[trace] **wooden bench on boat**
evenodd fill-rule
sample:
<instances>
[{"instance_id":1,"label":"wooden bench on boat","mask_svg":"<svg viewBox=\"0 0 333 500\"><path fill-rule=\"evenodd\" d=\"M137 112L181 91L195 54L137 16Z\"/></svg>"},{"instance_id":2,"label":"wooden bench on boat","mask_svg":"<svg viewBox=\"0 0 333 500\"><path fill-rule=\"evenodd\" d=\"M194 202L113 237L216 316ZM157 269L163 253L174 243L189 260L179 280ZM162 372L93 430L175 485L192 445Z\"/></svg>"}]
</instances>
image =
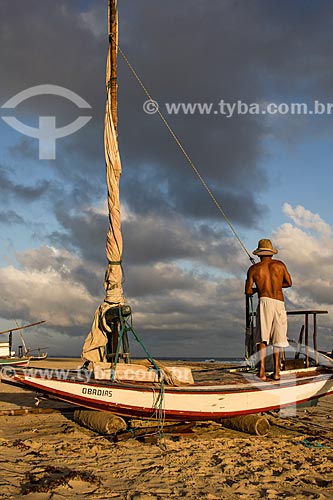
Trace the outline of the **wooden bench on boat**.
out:
<instances>
[{"instance_id":1,"label":"wooden bench on boat","mask_svg":"<svg viewBox=\"0 0 333 500\"><path fill-rule=\"evenodd\" d=\"M313 326L312 340L313 342L313 348L315 355L315 362L317 366L318 364L317 337L317 314L328 314L328 310L317 310L312 309L308 310L303 310L287 311L287 315L304 315L304 323L302 324L298 340L298 347L303 343L303 337L304 335L305 357L305 366L309 367L310 362L309 361L309 316L312 316ZM300 352L301 351L297 350L295 355L295 359L299 359Z\"/></svg>"}]
</instances>

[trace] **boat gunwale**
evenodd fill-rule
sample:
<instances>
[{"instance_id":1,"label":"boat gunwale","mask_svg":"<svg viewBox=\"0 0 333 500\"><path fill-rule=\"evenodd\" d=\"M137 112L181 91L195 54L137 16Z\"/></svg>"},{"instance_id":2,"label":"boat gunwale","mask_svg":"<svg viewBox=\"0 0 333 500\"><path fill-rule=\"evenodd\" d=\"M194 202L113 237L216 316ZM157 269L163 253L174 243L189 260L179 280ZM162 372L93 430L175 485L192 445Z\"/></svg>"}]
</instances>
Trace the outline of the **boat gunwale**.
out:
<instances>
[{"instance_id":1,"label":"boat gunwale","mask_svg":"<svg viewBox=\"0 0 333 500\"><path fill-rule=\"evenodd\" d=\"M245 376L244 372L238 374L242 376L242 383L224 383L219 384L206 382L198 383L191 385L171 386L173 385L164 385L163 391L170 393L197 394L226 394L256 392L260 391L284 389L296 385L304 385L318 381L325 380L329 380L333 378L333 372L330 368L314 367L310 369L310 373L315 372L311 377L309 374L309 368L294 370L293 369L291 375L297 375L288 379L284 377L279 380L262 381L253 373L249 373ZM20 370L16 370L13 378L22 384L31 385L26 377L41 379L77 385L88 385L94 387L114 389L120 389L132 391L143 392L159 391L161 387L161 383L142 382L138 381L128 382L104 380L98 380L91 378L85 380L72 378L66 379L60 376L43 377L37 372L43 368L37 368L32 375L29 375L26 370L20 373ZM48 389L47 386L40 385L43 390ZM254 380L248 380L247 377L248 377Z\"/></svg>"}]
</instances>

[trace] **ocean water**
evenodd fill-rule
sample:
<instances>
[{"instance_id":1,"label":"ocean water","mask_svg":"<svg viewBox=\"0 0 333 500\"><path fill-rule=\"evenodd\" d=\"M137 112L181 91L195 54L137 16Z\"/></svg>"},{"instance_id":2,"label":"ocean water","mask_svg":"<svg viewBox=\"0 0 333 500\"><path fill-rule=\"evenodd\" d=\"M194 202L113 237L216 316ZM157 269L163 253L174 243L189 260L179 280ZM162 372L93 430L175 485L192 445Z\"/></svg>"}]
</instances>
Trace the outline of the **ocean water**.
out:
<instances>
[{"instance_id":1,"label":"ocean water","mask_svg":"<svg viewBox=\"0 0 333 500\"><path fill-rule=\"evenodd\" d=\"M172 361L179 362L181 361L186 362L203 362L237 364L244 364L245 362L244 357L221 357L217 358L201 357L165 357L157 356L153 359L168 361ZM48 356L48 359L57 359L61 358L65 359L74 358L74 356L59 355L57 356ZM132 356L131 359L136 360L143 359L145 356Z\"/></svg>"},{"instance_id":2,"label":"ocean water","mask_svg":"<svg viewBox=\"0 0 333 500\"><path fill-rule=\"evenodd\" d=\"M228 363L237 364L242 364L245 362L244 357L222 357L218 358L200 357L157 357L155 358L164 361L162 360L173 361L196 362Z\"/></svg>"}]
</instances>

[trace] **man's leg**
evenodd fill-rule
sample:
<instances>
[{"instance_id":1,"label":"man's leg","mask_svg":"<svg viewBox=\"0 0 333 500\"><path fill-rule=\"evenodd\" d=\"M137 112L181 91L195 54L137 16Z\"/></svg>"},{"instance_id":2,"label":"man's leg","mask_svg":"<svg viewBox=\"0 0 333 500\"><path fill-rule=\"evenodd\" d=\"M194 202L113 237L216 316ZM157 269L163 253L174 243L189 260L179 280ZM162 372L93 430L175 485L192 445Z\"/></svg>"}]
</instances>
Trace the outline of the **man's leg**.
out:
<instances>
[{"instance_id":1,"label":"man's leg","mask_svg":"<svg viewBox=\"0 0 333 500\"><path fill-rule=\"evenodd\" d=\"M273 352L274 366L273 379L275 380L279 380L280 378L280 348L278 347L273 347Z\"/></svg>"},{"instance_id":2,"label":"man's leg","mask_svg":"<svg viewBox=\"0 0 333 500\"><path fill-rule=\"evenodd\" d=\"M257 344L257 346L259 354L259 372L258 376L264 381L266 381L265 368L266 348L266 343L264 342L260 342L262 343Z\"/></svg>"}]
</instances>

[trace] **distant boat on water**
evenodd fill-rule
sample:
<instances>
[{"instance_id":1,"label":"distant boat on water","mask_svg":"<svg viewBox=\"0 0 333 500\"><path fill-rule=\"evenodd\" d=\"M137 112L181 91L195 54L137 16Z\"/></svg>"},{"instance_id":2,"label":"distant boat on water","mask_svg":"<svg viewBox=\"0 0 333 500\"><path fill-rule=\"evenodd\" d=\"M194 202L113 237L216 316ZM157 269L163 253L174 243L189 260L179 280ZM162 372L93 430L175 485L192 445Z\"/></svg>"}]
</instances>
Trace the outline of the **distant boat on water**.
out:
<instances>
[{"instance_id":1,"label":"distant boat on water","mask_svg":"<svg viewBox=\"0 0 333 500\"><path fill-rule=\"evenodd\" d=\"M29 354L34 351L27 349L21 330L44 323L46 321L41 321L23 326L10 329L0 332L0 335L9 333L8 341L0 342L0 366L10 365L23 367L28 365L31 360L35 360L44 359L48 356L46 352L41 353L39 349L35 350L38 352L37 356L31 355ZM18 355L12 350L13 336L13 331L18 331L22 341L23 346L19 346L19 351Z\"/></svg>"},{"instance_id":2,"label":"distant boat on water","mask_svg":"<svg viewBox=\"0 0 333 500\"><path fill-rule=\"evenodd\" d=\"M42 352L42 351L39 347L38 349L32 350L28 349L23 356L24 357L28 357L30 361L37 361L46 359L48 357L48 353L46 352ZM37 352L37 354L35 354L31 355L31 352Z\"/></svg>"}]
</instances>

